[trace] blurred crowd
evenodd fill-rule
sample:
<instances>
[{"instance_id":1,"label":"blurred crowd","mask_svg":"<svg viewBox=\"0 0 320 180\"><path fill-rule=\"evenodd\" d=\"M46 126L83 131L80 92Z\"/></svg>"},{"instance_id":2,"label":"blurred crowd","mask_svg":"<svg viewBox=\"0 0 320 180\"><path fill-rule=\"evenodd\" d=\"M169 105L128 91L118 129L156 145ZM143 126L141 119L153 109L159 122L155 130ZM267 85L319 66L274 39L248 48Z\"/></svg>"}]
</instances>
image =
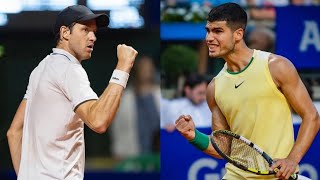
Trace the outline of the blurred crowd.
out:
<instances>
[{"instance_id":1,"label":"blurred crowd","mask_svg":"<svg viewBox=\"0 0 320 180\"><path fill-rule=\"evenodd\" d=\"M158 80L153 58L142 54L136 61L130 77L129 85L124 92L117 114L111 126L110 134L111 138L111 152L112 156L117 162L115 168L117 171L134 172L143 172L160 171L160 134L159 130L160 122L160 86Z\"/></svg>"}]
</instances>

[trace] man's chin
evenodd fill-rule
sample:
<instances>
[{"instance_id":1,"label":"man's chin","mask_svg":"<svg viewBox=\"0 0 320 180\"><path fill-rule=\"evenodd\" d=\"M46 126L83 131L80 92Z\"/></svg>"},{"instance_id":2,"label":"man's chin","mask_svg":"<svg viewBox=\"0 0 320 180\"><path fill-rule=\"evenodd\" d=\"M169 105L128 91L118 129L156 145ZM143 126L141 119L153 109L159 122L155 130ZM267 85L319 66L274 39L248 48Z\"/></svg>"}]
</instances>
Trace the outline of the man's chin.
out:
<instances>
[{"instance_id":1,"label":"man's chin","mask_svg":"<svg viewBox=\"0 0 320 180\"><path fill-rule=\"evenodd\" d=\"M91 57L91 53L83 57L83 60L89 60Z\"/></svg>"},{"instance_id":2,"label":"man's chin","mask_svg":"<svg viewBox=\"0 0 320 180\"><path fill-rule=\"evenodd\" d=\"M219 58L220 57L219 54L215 53L209 53L209 57L214 58Z\"/></svg>"},{"instance_id":3,"label":"man's chin","mask_svg":"<svg viewBox=\"0 0 320 180\"><path fill-rule=\"evenodd\" d=\"M196 106L200 105L203 101L200 102L198 101L191 100L192 104L195 106Z\"/></svg>"}]
</instances>

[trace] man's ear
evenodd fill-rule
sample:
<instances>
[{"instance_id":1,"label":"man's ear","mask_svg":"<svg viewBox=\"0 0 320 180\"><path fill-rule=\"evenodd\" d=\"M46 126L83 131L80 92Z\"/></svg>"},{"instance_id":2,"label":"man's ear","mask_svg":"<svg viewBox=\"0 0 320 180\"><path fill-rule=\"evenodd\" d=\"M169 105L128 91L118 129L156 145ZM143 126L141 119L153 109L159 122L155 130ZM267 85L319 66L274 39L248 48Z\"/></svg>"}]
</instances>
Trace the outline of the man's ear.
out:
<instances>
[{"instance_id":1,"label":"man's ear","mask_svg":"<svg viewBox=\"0 0 320 180\"><path fill-rule=\"evenodd\" d=\"M241 28L238 29L234 32L235 40L238 41L244 38L244 30Z\"/></svg>"},{"instance_id":2,"label":"man's ear","mask_svg":"<svg viewBox=\"0 0 320 180\"><path fill-rule=\"evenodd\" d=\"M61 39L69 40L70 36L70 29L69 28L65 26L61 26L60 29L60 39L63 40Z\"/></svg>"}]
</instances>

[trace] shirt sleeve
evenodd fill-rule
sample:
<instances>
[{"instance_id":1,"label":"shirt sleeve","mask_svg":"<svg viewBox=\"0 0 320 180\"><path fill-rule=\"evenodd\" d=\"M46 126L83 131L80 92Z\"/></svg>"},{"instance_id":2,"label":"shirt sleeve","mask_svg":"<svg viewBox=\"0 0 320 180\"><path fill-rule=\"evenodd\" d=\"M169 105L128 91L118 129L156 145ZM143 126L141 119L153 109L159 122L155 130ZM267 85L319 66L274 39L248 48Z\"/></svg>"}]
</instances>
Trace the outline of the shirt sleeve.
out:
<instances>
[{"instance_id":1,"label":"shirt sleeve","mask_svg":"<svg viewBox=\"0 0 320 180\"><path fill-rule=\"evenodd\" d=\"M66 73L65 79L63 85L62 89L63 88L69 100L71 101L73 110L74 110L81 104L89 100L98 99L98 95L94 92L90 86L90 83L87 75L85 71L82 67L81 65L70 65Z\"/></svg>"},{"instance_id":2,"label":"shirt sleeve","mask_svg":"<svg viewBox=\"0 0 320 180\"><path fill-rule=\"evenodd\" d=\"M32 90L32 80L34 76L36 69L34 69L30 75L29 77L29 81L27 86L27 90L26 91L23 99L27 99L31 97L32 92L31 88Z\"/></svg>"},{"instance_id":3,"label":"shirt sleeve","mask_svg":"<svg viewBox=\"0 0 320 180\"><path fill-rule=\"evenodd\" d=\"M31 92L30 87L30 83L29 81L27 88L27 89L23 98L24 99L28 99L29 96L30 98L30 90Z\"/></svg>"}]
</instances>

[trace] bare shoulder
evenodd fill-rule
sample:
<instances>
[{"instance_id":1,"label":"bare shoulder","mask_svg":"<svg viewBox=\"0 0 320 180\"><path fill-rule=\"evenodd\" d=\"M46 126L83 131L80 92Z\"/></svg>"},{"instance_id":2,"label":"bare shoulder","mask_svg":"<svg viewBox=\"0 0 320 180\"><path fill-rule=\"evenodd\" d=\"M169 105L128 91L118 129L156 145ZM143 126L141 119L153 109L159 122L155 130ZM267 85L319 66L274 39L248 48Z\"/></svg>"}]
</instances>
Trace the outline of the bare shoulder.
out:
<instances>
[{"instance_id":1,"label":"bare shoulder","mask_svg":"<svg viewBox=\"0 0 320 180\"><path fill-rule=\"evenodd\" d=\"M287 66L293 66L293 65L290 60L285 57L275 54L270 54L268 61L269 61L269 67L276 68L283 68Z\"/></svg>"},{"instance_id":2,"label":"bare shoulder","mask_svg":"<svg viewBox=\"0 0 320 180\"><path fill-rule=\"evenodd\" d=\"M206 97L207 103L210 109L212 110L212 109L215 105L216 104L215 101L215 78L213 78L209 84L208 84L206 93Z\"/></svg>"},{"instance_id":3,"label":"bare shoulder","mask_svg":"<svg viewBox=\"0 0 320 180\"><path fill-rule=\"evenodd\" d=\"M268 61L269 61L268 64L271 75L274 81L279 88L283 83L284 83L290 80L290 78L292 78L298 76L296 69L290 60L282 56L274 54L270 54Z\"/></svg>"}]
</instances>

